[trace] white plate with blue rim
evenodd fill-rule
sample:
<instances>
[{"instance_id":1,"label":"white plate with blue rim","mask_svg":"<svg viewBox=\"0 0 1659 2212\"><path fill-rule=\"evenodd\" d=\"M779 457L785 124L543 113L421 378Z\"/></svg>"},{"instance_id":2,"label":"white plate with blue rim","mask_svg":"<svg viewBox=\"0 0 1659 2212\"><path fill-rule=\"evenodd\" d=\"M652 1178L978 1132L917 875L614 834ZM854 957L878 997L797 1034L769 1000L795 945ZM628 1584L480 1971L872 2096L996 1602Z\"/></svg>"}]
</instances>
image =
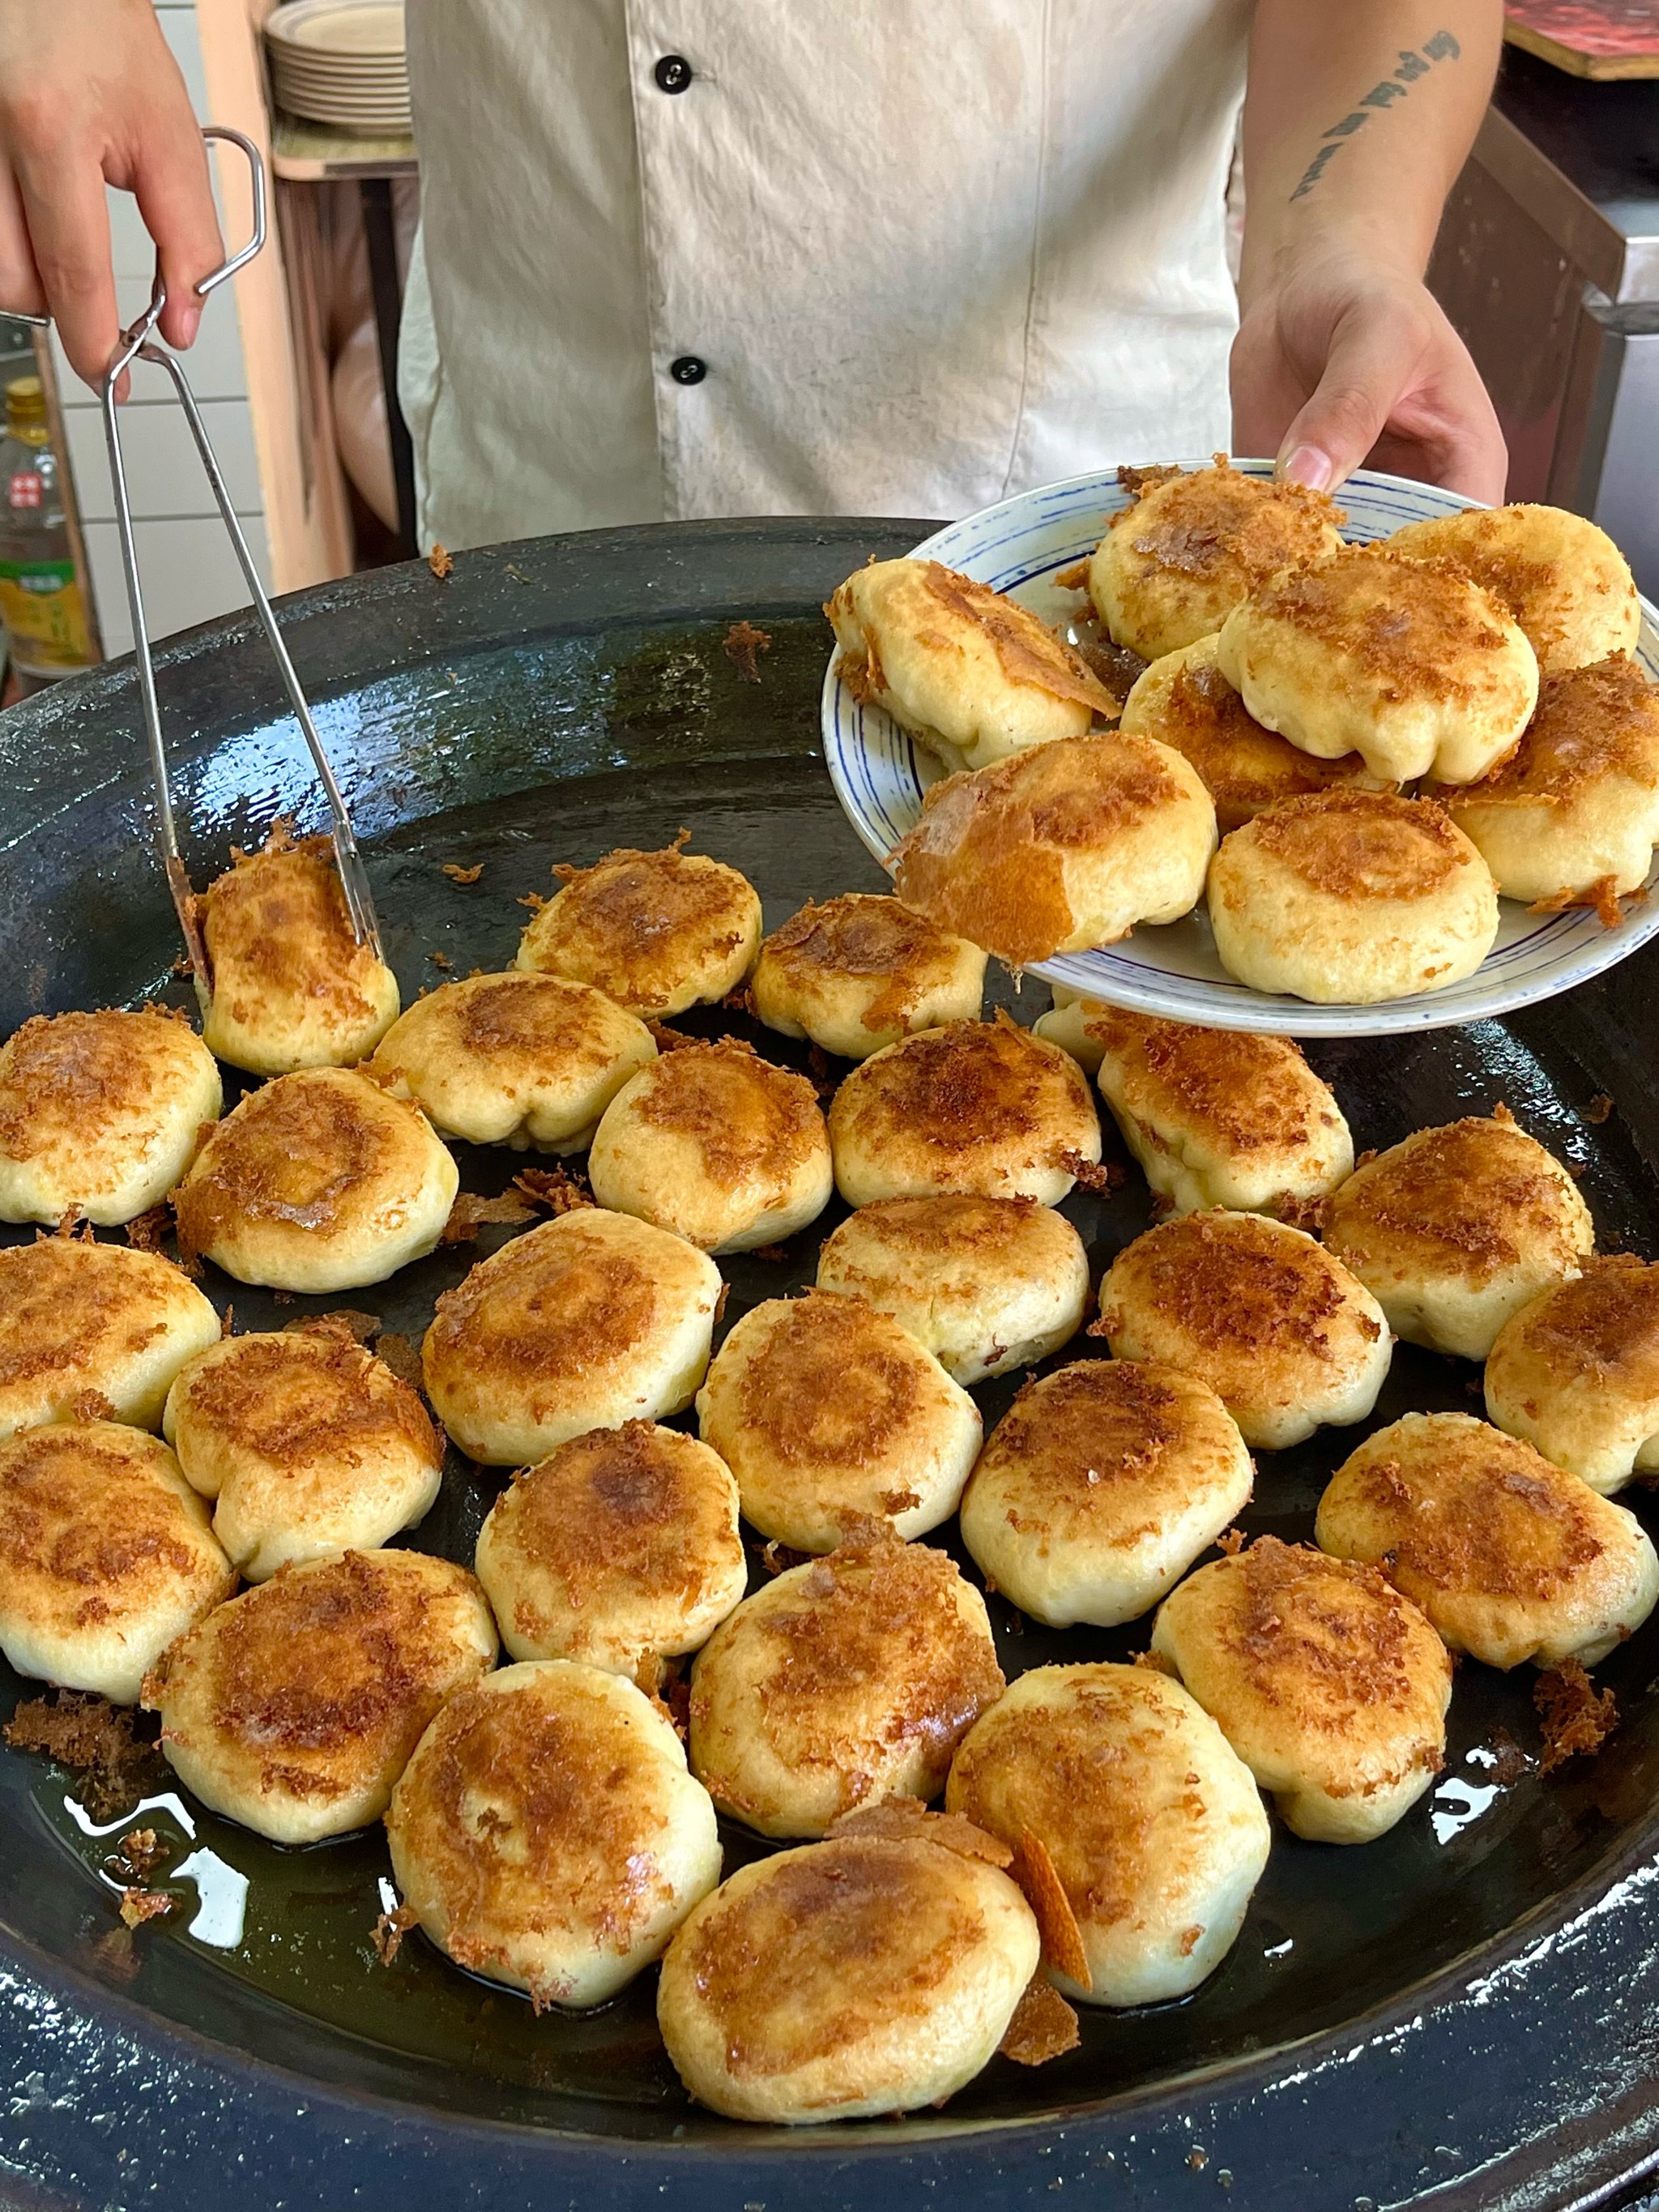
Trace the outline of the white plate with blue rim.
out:
<instances>
[{"instance_id":1,"label":"white plate with blue rim","mask_svg":"<svg viewBox=\"0 0 1659 2212\"><path fill-rule=\"evenodd\" d=\"M1623 921L1610 929L1588 908L1538 915L1514 901L1501 900L1498 935L1478 971L1460 984L1377 1006L1323 1005L1258 992L1229 976L1218 959L1204 908L1165 927L1143 927L1118 944L1032 964L1029 971L1062 990L1170 1018L1225 1028L1317 1036L1412 1032L1492 1018L1549 999L1606 971L1659 932L1659 897L1626 902ZM936 560L1022 602L1061 631L1090 611L1085 596L1056 583L1057 574L1093 554L1112 514L1129 503L1114 471L1073 477L1002 502L947 527L914 549L915 556ZM944 769L879 708L861 704L839 679L832 656L821 700L825 755L838 799L864 843L882 864L920 816L925 791ZM1349 542L1375 541L1411 521L1467 507L1456 495L1389 475L1360 471L1338 494ZM1659 678L1659 612L1644 599L1638 655L1650 676ZM1243 459L1234 465L1251 476L1271 477L1272 463Z\"/></svg>"}]
</instances>

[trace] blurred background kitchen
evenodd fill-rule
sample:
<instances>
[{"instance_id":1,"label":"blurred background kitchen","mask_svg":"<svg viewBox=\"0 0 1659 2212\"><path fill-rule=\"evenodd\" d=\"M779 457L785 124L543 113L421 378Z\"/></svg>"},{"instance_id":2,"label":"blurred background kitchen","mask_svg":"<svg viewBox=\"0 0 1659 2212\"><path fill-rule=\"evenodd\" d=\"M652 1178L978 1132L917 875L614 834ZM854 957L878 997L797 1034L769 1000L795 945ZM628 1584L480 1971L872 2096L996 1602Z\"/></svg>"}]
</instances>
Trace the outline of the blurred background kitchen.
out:
<instances>
[{"instance_id":1,"label":"blurred background kitchen","mask_svg":"<svg viewBox=\"0 0 1659 2212\"><path fill-rule=\"evenodd\" d=\"M275 183L272 244L235 283L215 294L186 365L264 582L279 593L414 554L412 463L395 399L398 307L418 207L418 154L410 124L398 0L155 0L199 118L236 126L259 144ZM1659 514L1642 492L1659 438L1659 0L1510 0L1504 64L1479 141L1449 204L1429 277L1487 381L1510 446L1509 497L1546 500L1591 515L1625 548L1644 592L1659 598ZM100 406L49 340L0 317L0 371L7 422L0 457L0 612L7 634L6 697L131 646ZM234 610L247 597L170 386L160 371L137 368L123 441L150 627L159 637ZM149 301L154 252L128 195L108 195L120 311L129 319ZM226 237L246 235L246 173L233 150L216 169Z\"/></svg>"}]
</instances>

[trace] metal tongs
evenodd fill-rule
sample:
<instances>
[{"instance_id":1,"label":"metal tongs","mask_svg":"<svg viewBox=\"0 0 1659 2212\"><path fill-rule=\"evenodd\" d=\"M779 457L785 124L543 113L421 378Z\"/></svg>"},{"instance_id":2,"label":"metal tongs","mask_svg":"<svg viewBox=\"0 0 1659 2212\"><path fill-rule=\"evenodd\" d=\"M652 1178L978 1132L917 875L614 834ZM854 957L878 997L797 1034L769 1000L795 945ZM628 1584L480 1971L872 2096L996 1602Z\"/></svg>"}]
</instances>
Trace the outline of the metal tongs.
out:
<instances>
[{"instance_id":1,"label":"metal tongs","mask_svg":"<svg viewBox=\"0 0 1659 2212\"><path fill-rule=\"evenodd\" d=\"M159 849L192 969L204 992L211 994L212 979L198 907L179 846L125 470L116 388L122 375L136 360L161 368L172 380L291 705L320 779L332 821L331 841L355 939L382 958L381 939L369 884L346 805L238 519L193 392L178 356L154 337L167 297L158 267L148 309L122 335L101 384L102 410L143 717L156 793ZM265 170L258 150L249 138L229 126L203 125L203 137L232 143L246 155L251 171L253 231L249 242L195 286L196 295L204 299L259 253L267 237ZM27 315L19 319L43 326L50 318Z\"/></svg>"}]
</instances>

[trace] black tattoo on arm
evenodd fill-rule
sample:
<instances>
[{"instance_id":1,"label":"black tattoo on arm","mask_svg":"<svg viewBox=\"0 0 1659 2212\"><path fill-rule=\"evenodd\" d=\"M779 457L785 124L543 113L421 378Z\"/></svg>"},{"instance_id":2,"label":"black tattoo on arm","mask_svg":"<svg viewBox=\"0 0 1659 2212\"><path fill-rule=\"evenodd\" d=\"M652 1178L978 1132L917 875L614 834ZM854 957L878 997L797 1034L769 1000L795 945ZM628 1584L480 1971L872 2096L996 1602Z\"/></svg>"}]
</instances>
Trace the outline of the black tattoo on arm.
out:
<instances>
[{"instance_id":1,"label":"black tattoo on arm","mask_svg":"<svg viewBox=\"0 0 1659 2212\"><path fill-rule=\"evenodd\" d=\"M1384 111L1407 95L1409 87L1441 61L1456 62L1462 55L1459 41L1449 30L1442 29L1425 40L1420 49L1401 50L1397 69L1360 97L1354 109L1322 133L1322 143L1290 197L1293 202L1305 196L1316 186L1326 168L1344 143L1370 121L1373 114Z\"/></svg>"}]
</instances>

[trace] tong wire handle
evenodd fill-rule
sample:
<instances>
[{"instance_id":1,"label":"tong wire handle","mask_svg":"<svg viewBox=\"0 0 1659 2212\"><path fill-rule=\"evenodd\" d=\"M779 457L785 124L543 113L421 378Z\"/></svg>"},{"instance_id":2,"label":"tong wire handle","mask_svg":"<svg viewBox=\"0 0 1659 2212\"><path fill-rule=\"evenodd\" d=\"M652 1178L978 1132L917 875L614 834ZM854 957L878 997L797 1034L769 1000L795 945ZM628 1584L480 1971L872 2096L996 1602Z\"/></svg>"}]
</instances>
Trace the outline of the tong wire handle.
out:
<instances>
[{"instance_id":1,"label":"tong wire handle","mask_svg":"<svg viewBox=\"0 0 1659 2212\"><path fill-rule=\"evenodd\" d=\"M179 845L124 460L116 388L121 376L136 359L159 367L169 375L187 420L213 495L324 791L332 821L331 840L354 937L381 959L382 945L372 894L348 811L239 520L191 385L176 355L154 339L167 296L158 267L149 307L124 332L101 384L102 410L143 712L156 793L159 844L162 862L193 969L204 990L210 994L212 981L198 911ZM262 249L267 236L265 172L258 149L246 136L225 125L204 125L203 137L237 145L249 163L252 204L252 234L248 242L194 287L204 299L252 259ZM29 317L21 319L45 325L50 318Z\"/></svg>"}]
</instances>

